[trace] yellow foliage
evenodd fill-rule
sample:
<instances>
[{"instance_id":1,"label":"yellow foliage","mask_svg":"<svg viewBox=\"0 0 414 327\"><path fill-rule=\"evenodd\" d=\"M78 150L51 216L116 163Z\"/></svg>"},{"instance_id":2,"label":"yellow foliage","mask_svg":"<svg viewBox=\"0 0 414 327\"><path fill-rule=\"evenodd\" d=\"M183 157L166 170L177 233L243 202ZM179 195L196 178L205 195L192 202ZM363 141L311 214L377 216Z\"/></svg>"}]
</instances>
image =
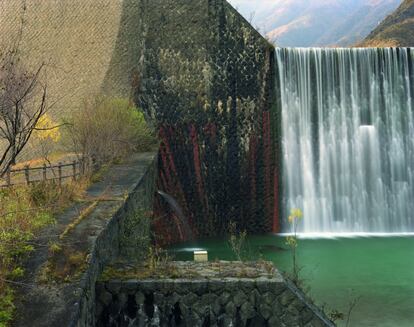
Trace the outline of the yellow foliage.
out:
<instances>
[{"instance_id":1,"label":"yellow foliage","mask_svg":"<svg viewBox=\"0 0 414 327\"><path fill-rule=\"evenodd\" d=\"M286 239L286 245L287 245L292 248L298 247L297 246L297 240L295 236L288 236Z\"/></svg>"},{"instance_id":2,"label":"yellow foliage","mask_svg":"<svg viewBox=\"0 0 414 327\"><path fill-rule=\"evenodd\" d=\"M36 125L34 134L36 138L43 141L47 140L55 143L59 141L61 137L61 133L60 132L59 127L56 127L57 124L53 121L49 115L45 114L41 116Z\"/></svg>"},{"instance_id":3,"label":"yellow foliage","mask_svg":"<svg viewBox=\"0 0 414 327\"><path fill-rule=\"evenodd\" d=\"M303 217L303 214L301 210L296 208L292 209L291 208L291 213L289 217L288 218L289 223L291 223L291 224L295 222L295 220L299 219Z\"/></svg>"}]
</instances>

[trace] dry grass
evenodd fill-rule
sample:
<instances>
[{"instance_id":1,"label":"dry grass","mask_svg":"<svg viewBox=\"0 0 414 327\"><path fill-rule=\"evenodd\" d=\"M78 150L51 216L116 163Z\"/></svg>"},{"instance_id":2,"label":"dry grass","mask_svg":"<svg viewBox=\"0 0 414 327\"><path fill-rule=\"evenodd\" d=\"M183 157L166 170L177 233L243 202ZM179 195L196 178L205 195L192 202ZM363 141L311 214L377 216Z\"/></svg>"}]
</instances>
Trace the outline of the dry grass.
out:
<instances>
[{"instance_id":1,"label":"dry grass","mask_svg":"<svg viewBox=\"0 0 414 327\"><path fill-rule=\"evenodd\" d=\"M371 40L367 40L362 43L357 44L355 47L366 47L373 48L392 47L397 47L399 46L399 42L397 40L389 39L369 39Z\"/></svg>"},{"instance_id":2,"label":"dry grass","mask_svg":"<svg viewBox=\"0 0 414 327\"><path fill-rule=\"evenodd\" d=\"M60 252L56 253L51 252L50 258L49 259L41 270L39 274L37 279L39 283L60 282L70 282L75 279L80 277L85 270L87 266L88 260L88 254L85 252L75 250L70 247L63 247Z\"/></svg>"},{"instance_id":3,"label":"dry grass","mask_svg":"<svg viewBox=\"0 0 414 327\"><path fill-rule=\"evenodd\" d=\"M71 204L75 200L82 197L89 183L87 179L81 179L81 180L60 186L52 182L46 182L35 184L28 186L8 188L0 190L0 327L7 326L13 316L14 308L13 302L14 298L13 287L15 283L19 283L19 279L24 275L24 270L22 264L27 257L33 252L37 233L43 228L55 222L55 215ZM57 251L56 245L53 249Z\"/></svg>"},{"instance_id":4,"label":"dry grass","mask_svg":"<svg viewBox=\"0 0 414 327\"><path fill-rule=\"evenodd\" d=\"M371 47L410 47L414 46L414 0L405 0L395 12L390 15L382 22L378 26L364 41L356 46Z\"/></svg>"},{"instance_id":5,"label":"dry grass","mask_svg":"<svg viewBox=\"0 0 414 327\"><path fill-rule=\"evenodd\" d=\"M26 166L33 167L40 167L44 165L44 164L49 165L49 162L54 163L63 162L61 163L67 162L71 162L77 158L76 154L74 153L69 153L57 152L59 153L54 153L50 155L47 159L43 158L34 158L29 160L23 161L20 162L13 166L12 167L11 169L22 169L26 167Z\"/></svg>"}]
</instances>

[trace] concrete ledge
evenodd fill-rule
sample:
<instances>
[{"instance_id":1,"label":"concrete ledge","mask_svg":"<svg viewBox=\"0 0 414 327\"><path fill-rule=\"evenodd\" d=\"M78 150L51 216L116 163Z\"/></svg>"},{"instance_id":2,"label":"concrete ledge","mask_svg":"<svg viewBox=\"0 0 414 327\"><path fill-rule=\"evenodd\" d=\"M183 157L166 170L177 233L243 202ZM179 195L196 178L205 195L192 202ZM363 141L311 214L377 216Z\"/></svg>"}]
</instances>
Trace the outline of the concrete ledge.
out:
<instances>
[{"instance_id":1,"label":"concrete ledge","mask_svg":"<svg viewBox=\"0 0 414 327\"><path fill-rule=\"evenodd\" d=\"M124 202L120 204L116 212L104 227L97 229L94 234L98 236L92 246L87 269L83 276L78 288L77 297L77 301L72 309L72 316L69 326L74 327L88 327L95 326L94 316L95 306L95 283L102 272L105 266L115 259L123 255L128 236L125 226L136 210L148 209L152 206L155 183L157 156L154 154L142 154L140 163L142 170L141 174L136 180L126 179L124 185L118 185L117 190L127 192L128 196Z\"/></svg>"}]
</instances>

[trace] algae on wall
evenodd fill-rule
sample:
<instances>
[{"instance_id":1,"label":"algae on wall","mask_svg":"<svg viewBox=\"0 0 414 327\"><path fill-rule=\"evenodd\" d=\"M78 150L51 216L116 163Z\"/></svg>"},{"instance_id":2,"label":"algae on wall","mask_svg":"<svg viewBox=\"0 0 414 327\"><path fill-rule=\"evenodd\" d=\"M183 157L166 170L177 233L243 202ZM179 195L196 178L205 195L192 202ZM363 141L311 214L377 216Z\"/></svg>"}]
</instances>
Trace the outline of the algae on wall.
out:
<instances>
[{"instance_id":1,"label":"algae on wall","mask_svg":"<svg viewBox=\"0 0 414 327\"><path fill-rule=\"evenodd\" d=\"M128 67L135 100L157 124L161 140L158 187L178 200L195 235L215 235L225 232L230 221L235 221L239 227L254 232L270 231L278 228L277 196L278 176L276 161L276 143L272 142L272 121L270 111L274 104L273 47L254 30L225 0L198 0L189 2L182 0L142 0L136 10L141 12L139 23L135 20L137 31L145 38L133 42L132 26L127 24L120 31L115 54L125 55L125 43L134 42L131 47L137 50L132 69ZM165 242L173 241L179 231L173 221L173 212L161 198L155 203L156 215L167 217L157 222L157 230L167 238ZM110 70L114 74L125 71L124 62L113 58Z\"/></svg>"}]
</instances>

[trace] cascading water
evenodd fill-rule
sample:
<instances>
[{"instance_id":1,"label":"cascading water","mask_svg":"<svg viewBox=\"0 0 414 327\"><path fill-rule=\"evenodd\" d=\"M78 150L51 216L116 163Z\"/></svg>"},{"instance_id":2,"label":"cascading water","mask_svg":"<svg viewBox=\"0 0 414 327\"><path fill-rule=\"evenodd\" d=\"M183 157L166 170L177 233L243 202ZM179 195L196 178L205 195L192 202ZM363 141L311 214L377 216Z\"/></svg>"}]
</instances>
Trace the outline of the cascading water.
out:
<instances>
[{"instance_id":1,"label":"cascading water","mask_svg":"<svg viewBox=\"0 0 414 327\"><path fill-rule=\"evenodd\" d=\"M305 217L298 228L301 233L356 233L391 233L414 232L414 81L414 49L318 49L278 48L276 52L282 110L283 185L284 189L283 204L285 209L297 207L303 209Z\"/></svg>"}]
</instances>

